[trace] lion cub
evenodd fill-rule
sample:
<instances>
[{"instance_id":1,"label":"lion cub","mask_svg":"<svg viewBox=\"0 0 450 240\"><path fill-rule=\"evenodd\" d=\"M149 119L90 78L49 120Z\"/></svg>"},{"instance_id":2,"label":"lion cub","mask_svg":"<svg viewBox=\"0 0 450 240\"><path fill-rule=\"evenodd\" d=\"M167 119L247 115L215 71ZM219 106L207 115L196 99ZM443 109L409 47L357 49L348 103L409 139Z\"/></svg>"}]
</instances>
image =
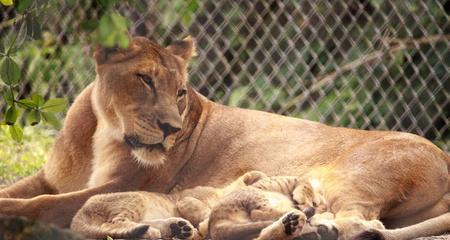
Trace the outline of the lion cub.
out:
<instances>
[{"instance_id":1,"label":"lion cub","mask_svg":"<svg viewBox=\"0 0 450 240\"><path fill-rule=\"evenodd\" d=\"M326 211L326 207L325 202L319 188L315 188L307 179L296 177L281 176L262 178L253 184L236 190L225 196L211 211L208 224L211 239L230 240L240 239L275 240L292 239L300 235L303 230L306 220L314 215L316 211L322 213Z\"/></svg>"},{"instance_id":2,"label":"lion cub","mask_svg":"<svg viewBox=\"0 0 450 240\"><path fill-rule=\"evenodd\" d=\"M196 226L202 221L208 218L211 208L225 195L236 189L252 184L267 175L257 171L251 171L246 173L230 184L223 188L203 187L197 187L170 194L166 194L140 191L113 193L96 195L90 198L77 213L73 219L71 225L71 229L84 235L89 238L103 238L106 236L110 236L114 238L145 238L154 239L163 238L194 239L198 238L198 233L194 226Z\"/></svg>"},{"instance_id":3,"label":"lion cub","mask_svg":"<svg viewBox=\"0 0 450 240\"><path fill-rule=\"evenodd\" d=\"M259 171L252 171L245 174L224 188L198 187L171 194L166 194L146 192L131 192L104 194L95 196L89 199L72 220L71 229L91 238L101 238L108 236L115 238L141 238L156 239L160 238L179 239L200 239L208 234L214 239L253 239L259 235L259 239L290 239L298 234L306 220L305 214L296 208L295 203L303 207L312 206L320 202L315 195L310 184L295 177L268 177ZM249 217L244 214L251 209ZM200 234L197 230L194 226L199 226Z\"/></svg>"}]
</instances>

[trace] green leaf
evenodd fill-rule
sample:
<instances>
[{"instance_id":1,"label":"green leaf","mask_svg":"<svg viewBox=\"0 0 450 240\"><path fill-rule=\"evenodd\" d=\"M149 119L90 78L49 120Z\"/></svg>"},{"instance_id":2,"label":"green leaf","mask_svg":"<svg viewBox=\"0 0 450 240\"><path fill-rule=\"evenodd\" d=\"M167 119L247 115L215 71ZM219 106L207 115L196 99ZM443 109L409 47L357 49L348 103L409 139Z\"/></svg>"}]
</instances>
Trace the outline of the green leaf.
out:
<instances>
[{"instance_id":1,"label":"green leaf","mask_svg":"<svg viewBox=\"0 0 450 240\"><path fill-rule=\"evenodd\" d=\"M117 45L121 48L125 49L128 48L129 44L129 39L128 35L124 34L119 34L117 37Z\"/></svg>"},{"instance_id":2,"label":"green leaf","mask_svg":"<svg viewBox=\"0 0 450 240\"><path fill-rule=\"evenodd\" d=\"M247 94L250 89L248 86L242 86L240 87L239 87L234 90L233 91L230 97L227 105L234 106L240 106L241 101L247 97Z\"/></svg>"},{"instance_id":3,"label":"green leaf","mask_svg":"<svg viewBox=\"0 0 450 240\"><path fill-rule=\"evenodd\" d=\"M100 18L97 34L97 39L99 43L105 47L114 47L118 46L122 48L127 48L129 44L128 33L128 26L131 24L128 20L119 14L113 11L108 11Z\"/></svg>"},{"instance_id":4,"label":"green leaf","mask_svg":"<svg viewBox=\"0 0 450 240\"><path fill-rule=\"evenodd\" d=\"M20 24L20 28L14 31L18 31L15 33L17 34L16 39L14 46L11 46L14 48L9 49L9 55L14 55L18 48L19 50L27 39L26 25L24 24Z\"/></svg>"},{"instance_id":5,"label":"green leaf","mask_svg":"<svg viewBox=\"0 0 450 240\"><path fill-rule=\"evenodd\" d=\"M0 42L0 57L4 57L2 56L6 53L5 52L4 42Z\"/></svg>"},{"instance_id":6,"label":"green leaf","mask_svg":"<svg viewBox=\"0 0 450 240\"><path fill-rule=\"evenodd\" d=\"M18 105L22 108L26 109L30 109L37 108L38 106L33 100L27 99L21 99L17 101Z\"/></svg>"},{"instance_id":7,"label":"green leaf","mask_svg":"<svg viewBox=\"0 0 450 240\"><path fill-rule=\"evenodd\" d=\"M41 108L42 111L49 112L61 112L65 110L67 103L65 99L61 98L56 98L52 99L49 99Z\"/></svg>"},{"instance_id":8,"label":"green leaf","mask_svg":"<svg viewBox=\"0 0 450 240\"><path fill-rule=\"evenodd\" d=\"M101 17L101 18L99 22L98 31L99 43L106 47L114 47L114 35L115 35L114 31L114 27L112 21L110 17L110 14L106 13Z\"/></svg>"},{"instance_id":9,"label":"green leaf","mask_svg":"<svg viewBox=\"0 0 450 240\"><path fill-rule=\"evenodd\" d=\"M97 0L98 4L99 2L103 7L107 8L114 5L118 0Z\"/></svg>"},{"instance_id":10,"label":"green leaf","mask_svg":"<svg viewBox=\"0 0 450 240\"><path fill-rule=\"evenodd\" d=\"M106 240L114 240L112 237L108 236L107 235Z\"/></svg>"},{"instance_id":11,"label":"green leaf","mask_svg":"<svg viewBox=\"0 0 450 240\"><path fill-rule=\"evenodd\" d=\"M46 123L48 123L54 127L56 129L60 129L61 127L60 121L57 119L53 113L45 112L41 112L41 115L43 119Z\"/></svg>"},{"instance_id":12,"label":"green leaf","mask_svg":"<svg viewBox=\"0 0 450 240\"><path fill-rule=\"evenodd\" d=\"M3 97L5 101L8 105L13 105L14 101L14 97L11 91L7 90L5 91L4 92Z\"/></svg>"},{"instance_id":13,"label":"green leaf","mask_svg":"<svg viewBox=\"0 0 450 240\"><path fill-rule=\"evenodd\" d=\"M98 20L83 20L85 21L81 22L80 26L82 30L87 31L92 31L98 28L99 24Z\"/></svg>"},{"instance_id":14,"label":"green leaf","mask_svg":"<svg viewBox=\"0 0 450 240\"><path fill-rule=\"evenodd\" d=\"M14 56L18 50L16 46L11 46L8 50L7 48L7 53L4 53L9 56L7 57L11 56Z\"/></svg>"},{"instance_id":15,"label":"green leaf","mask_svg":"<svg viewBox=\"0 0 450 240\"><path fill-rule=\"evenodd\" d=\"M31 5L32 1L33 0L19 0L18 4L17 5L17 9L19 12L23 12Z\"/></svg>"},{"instance_id":16,"label":"green leaf","mask_svg":"<svg viewBox=\"0 0 450 240\"><path fill-rule=\"evenodd\" d=\"M19 114L19 110L14 106L10 106L7 111L6 110L5 119L6 124L10 125L14 125L17 119Z\"/></svg>"},{"instance_id":17,"label":"green leaf","mask_svg":"<svg viewBox=\"0 0 450 240\"><path fill-rule=\"evenodd\" d=\"M39 107L43 106L45 101L44 102L44 98L40 95L38 94L34 94L31 96L31 100Z\"/></svg>"},{"instance_id":18,"label":"green leaf","mask_svg":"<svg viewBox=\"0 0 450 240\"><path fill-rule=\"evenodd\" d=\"M198 9L199 8L198 4L196 0L191 0L188 4L186 8L182 10L181 8L177 11L181 12L181 21L184 26L188 27L192 24L193 16ZM187 1L183 1L183 4L187 3L185 2Z\"/></svg>"},{"instance_id":19,"label":"green leaf","mask_svg":"<svg viewBox=\"0 0 450 240\"><path fill-rule=\"evenodd\" d=\"M28 125L29 123L32 127L33 126L39 123L41 119L40 112L37 110L32 110L28 115L27 119Z\"/></svg>"},{"instance_id":20,"label":"green leaf","mask_svg":"<svg viewBox=\"0 0 450 240\"><path fill-rule=\"evenodd\" d=\"M22 141L23 137L23 131L22 129L19 125L15 124L17 125L13 125L9 126L9 131L11 136L15 141L20 142Z\"/></svg>"},{"instance_id":21,"label":"green leaf","mask_svg":"<svg viewBox=\"0 0 450 240\"><path fill-rule=\"evenodd\" d=\"M119 14L115 12L112 12L110 15L111 20L113 25L115 26L118 31L126 31L128 26L128 22L126 18L125 18Z\"/></svg>"},{"instance_id":22,"label":"green leaf","mask_svg":"<svg viewBox=\"0 0 450 240\"><path fill-rule=\"evenodd\" d=\"M13 0L0 0L0 3L5 6L9 6L13 5Z\"/></svg>"},{"instance_id":23,"label":"green leaf","mask_svg":"<svg viewBox=\"0 0 450 240\"><path fill-rule=\"evenodd\" d=\"M66 0L67 5L71 7L75 5L77 2L77 0Z\"/></svg>"},{"instance_id":24,"label":"green leaf","mask_svg":"<svg viewBox=\"0 0 450 240\"><path fill-rule=\"evenodd\" d=\"M17 84L21 76L20 68L19 67L15 61L8 57L3 60L0 71L0 75L3 81L8 85L13 85Z\"/></svg>"},{"instance_id":25,"label":"green leaf","mask_svg":"<svg viewBox=\"0 0 450 240\"><path fill-rule=\"evenodd\" d=\"M37 39L41 34L41 27L38 20L37 22L31 15L32 14L27 14L26 19L25 17L26 31L28 36L34 39Z\"/></svg>"},{"instance_id":26,"label":"green leaf","mask_svg":"<svg viewBox=\"0 0 450 240\"><path fill-rule=\"evenodd\" d=\"M187 9L192 13L194 13L198 10L199 6L197 2L197 0L191 0L189 4L188 5Z\"/></svg>"}]
</instances>

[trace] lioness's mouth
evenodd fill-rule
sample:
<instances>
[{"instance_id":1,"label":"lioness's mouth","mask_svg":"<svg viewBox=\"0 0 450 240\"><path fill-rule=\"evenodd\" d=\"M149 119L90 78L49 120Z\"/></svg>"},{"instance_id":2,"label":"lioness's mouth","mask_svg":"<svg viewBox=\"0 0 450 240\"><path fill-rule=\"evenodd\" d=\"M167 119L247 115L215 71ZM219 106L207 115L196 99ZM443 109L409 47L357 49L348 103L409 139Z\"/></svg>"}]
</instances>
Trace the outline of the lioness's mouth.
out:
<instances>
[{"instance_id":1,"label":"lioness's mouth","mask_svg":"<svg viewBox=\"0 0 450 240\"><path fill-rule=\"evenodd\" d=\"M143 144L143 147L141 148L145 148L147 150L152 151L156 149L159 150L163 151L164 150L166 149L164 148L163 144L159 143L155 144Z\"/></svg>"},{"instance_id":2,"label":"lioness's mouth","mask_svg":"<svg viewBox=\"0 0 450 240\"><path fill-rule=\"evenodd\" d=\"M164 147L162 143L148 144L140 142L138 137L136 136L125 136L124 139L125 144L126 144L133 149L139 149L143 148L150 151L157 149L160 150L164 150Z\"/></svg>"}]
</instances>

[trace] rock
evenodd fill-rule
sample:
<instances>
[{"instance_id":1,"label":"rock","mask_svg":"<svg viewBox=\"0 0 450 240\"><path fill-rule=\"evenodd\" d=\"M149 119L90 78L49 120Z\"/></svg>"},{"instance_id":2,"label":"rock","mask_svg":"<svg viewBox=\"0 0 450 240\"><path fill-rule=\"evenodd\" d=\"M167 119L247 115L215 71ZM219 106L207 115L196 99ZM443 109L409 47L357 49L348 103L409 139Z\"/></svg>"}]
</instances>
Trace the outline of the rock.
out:
<instances>
[{"instance_id":1,"label":"rock","mask_svg":"<svg viewBox=\"0 0 450 240\"><path fill-rule=\"evenodd\" d=\"M71 231L67 229L63 229L51 224L47 224L27 219L22 217L18 217L0 216L0 240L45 240L49 239L66 240L83 240L84 238L78 234Z\"/></svg>"}]
</instances>

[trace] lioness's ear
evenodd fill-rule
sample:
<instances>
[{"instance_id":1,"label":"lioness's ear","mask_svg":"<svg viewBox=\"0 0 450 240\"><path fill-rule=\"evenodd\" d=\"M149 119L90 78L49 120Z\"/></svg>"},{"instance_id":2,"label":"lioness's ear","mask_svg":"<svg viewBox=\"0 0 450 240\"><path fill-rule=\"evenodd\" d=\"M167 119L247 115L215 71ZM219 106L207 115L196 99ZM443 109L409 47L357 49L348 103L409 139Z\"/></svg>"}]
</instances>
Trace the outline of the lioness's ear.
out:
<instances>
[{"instance_id":1,"label":"lioness's ear","mask_svg":"<svg viewBox=\"0 0 450 240\"><path fill-rule=\"evenodd\" d=\"M99 45L96 47L96 51L94 53L94 60L95 58L97 64L102 64L108 61L109 58L114 55L118 55L118 53L122 53L122 56L124 52L129 50L132 49L133 45L133 37L129 34L128 33L128 38L129 44L127 48L122 48L118 46L110 47L104 47Z\"/></svg>"},{"instance_id":2,"label":"lioness's ear","mask_svg":"<svg viewBox=\"0 0 450 240\"><path fill-rule=\"evenodd\" d=\"M194 39L190 36L189 36L184 39L179 41L176 41L171 44L167 47L165 48L174 54L179 56L185 60L188 60L193 57L197 56L195 43Z\"/></svg>"},{"instance_id":3,"label":"lioness's ear","mask_svg":"<svg viewBox=\"0 0 450 240\"><path fill-rule=\"evenodd\" d=\"M94 53L94 59L95 59L97 64L101 64L105 63L108 59L109 55L113 54L119 51L120 50L116 47L107 48L101 47L97 47L96 51Z\"/></svg>"}]
</instances>

